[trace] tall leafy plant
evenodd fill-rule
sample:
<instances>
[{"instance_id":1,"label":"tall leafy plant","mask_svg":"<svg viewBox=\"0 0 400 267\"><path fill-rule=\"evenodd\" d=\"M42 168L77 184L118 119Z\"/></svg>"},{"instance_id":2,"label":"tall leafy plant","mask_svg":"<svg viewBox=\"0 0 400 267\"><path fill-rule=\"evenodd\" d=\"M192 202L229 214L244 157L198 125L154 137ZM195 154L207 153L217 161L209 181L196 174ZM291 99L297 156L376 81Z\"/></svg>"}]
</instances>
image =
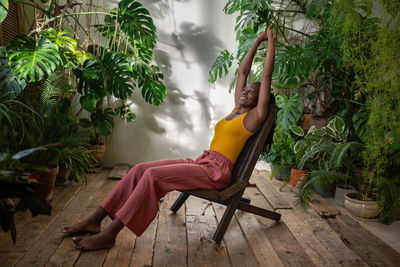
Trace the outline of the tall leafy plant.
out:
<instances>
[{"instance_id":1,"label":"tall leafy plant","mask_svg":"<svg viewBox=\"0 0 400 267\"><path fill-rule=\"evenodd\" d=\"M166 96L166 89L162 81L163 76L156 65L152 65L153 53L157 38L155 25L148 10L135 0L123 0L118 3L118 7L107 11L99 11L91 4L90 11L74 13L73 8L80 3L72 2L68 5L60 5L54 1L47 2L44 8L36 3L31 4L41 11L40 16L43 16L43 23L28 35L18 35L7 47L7 59L12 70L18 79L28 82L34 82L37 88L48 77L57 70L67 70L73 73L76 78L76 89L73 95L77 94L82 108L91 114L88 118L82 121L82 126L88 126L93 127L98 135L110 135L114 125L113 120L115 116L121 116L127 121L132 121L135 117L127 105L127 101L132 95L135 88L139 88L144 99L151 104L158 105L162 103ZM75 21L79 21L79 15L96 16L100 14L105 15L104 22L96 24L93 29L97 30L103 39L98 42L88 34L85 38L79 37L81 31L72 31L70 18L73 17ZM83 27L80 23L76 22L77 27ZM75 41L86 39L85 43ZM104 42L104 46L98 45Z\"/></svg>"}]
</instances>

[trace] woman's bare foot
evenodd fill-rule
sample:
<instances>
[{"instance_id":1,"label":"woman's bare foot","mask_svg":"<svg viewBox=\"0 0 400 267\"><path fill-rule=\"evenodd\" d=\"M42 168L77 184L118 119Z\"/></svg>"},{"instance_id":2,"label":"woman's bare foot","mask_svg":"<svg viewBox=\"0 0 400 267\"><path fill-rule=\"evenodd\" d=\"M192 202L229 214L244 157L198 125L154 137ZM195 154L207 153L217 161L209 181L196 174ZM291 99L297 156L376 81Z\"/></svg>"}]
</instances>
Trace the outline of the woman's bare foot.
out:
<instances>
[{"instance_id":1,"label":"woman's bare foot","mask_svg":"<svg viewBox=\"0 0 400 267\"><path fill-rule=\"evenodd\" d=\"M110 248L114 246L116 237L117 237L118 233L122 230L124 226L122 222L117 218L115 218L110 225L101 232L91 236L83 237L73 237L73 244L77 249L86 251L91 250L95 250L99 249Z\"/></svg>"},{"instance_id":2,"label":"woman's bare foot","mask_svg":"<svg viewBox=\"0 0 400 267\"><path fill-rule=\"evenodd\" d=\"M101 228L101 221L108 215L106 211L100 206L99 206L93 214L92 214L86 219L69 227L65 227L61 230L65 235L69 235L79 233L83 233L87 232L96 234L100 232Z\"/></svg>"},{"instance_id":3,"label":"woman's bare foot","mask_svg":"<svg viewBox=\"0 0 400 267\"><path fill-rule=\"evenodd\" d=\"M87 232L96 234L100 232L101 228L101 224L99 223L93 222L88 219L86 219L69 227L65 227L62 229L62 233L66 235L69 235L79 233L83 233Z\"/></svg>"},{"instance_id":4,"label":"woman's bare foot","mask_svg":"<svg viewBox=\"0 0 400 267\"><path fill-rule=\"evenodd\" d=\"M114 246L115 244L115 237L111 235L104 232L100 232L100 233L90 236L86 236L74 237L73 240L73 244L75 248L81 250L86 251L102 249L110 248Z\"/></svg>"}]
</instances>

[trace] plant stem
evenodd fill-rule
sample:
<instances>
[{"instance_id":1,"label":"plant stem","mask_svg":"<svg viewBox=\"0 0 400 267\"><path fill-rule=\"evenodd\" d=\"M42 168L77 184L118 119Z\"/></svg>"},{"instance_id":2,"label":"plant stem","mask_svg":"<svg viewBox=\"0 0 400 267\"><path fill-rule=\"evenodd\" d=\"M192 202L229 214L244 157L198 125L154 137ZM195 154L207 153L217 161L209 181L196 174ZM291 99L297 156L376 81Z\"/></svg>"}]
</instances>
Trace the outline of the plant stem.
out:
<instances>
[{"instance_id":1,"label":"plant stem","mask_svg":"<svg viewBox=\"0 0 400 267\"><path fill-rule=\"evenodd\" d=\"M64 15L60 15L47 20L45 22L39 29L37 32L39 32L41 31L43 27L56 20L64 16L64 17L71 16L81 15L96 14L101 14L113 16L117 16L112 14L104 12L98 12L95 11L91 12L85 12L71 13Z\"/></svg>"},{"instance_id":2,"label":"plant stem","mask_svg":"<svg viewBox=\"0 0 400 267\"><path fill-rule=\"evenodd\" d=\"M33 7L43 12L47 18L50 18L50 15L46 10L35 4L28 3L23 1L14 0L10 0L13 2L18 3L29 6Z\"/></svg>"},{"instance_id":3,"label":"plant stem","mask_svg":"<svg viewBox=\"0 0 400 267\"><path fill-rule=\"evenodd\" d=\"M293 31L297 33L299 33L308 37L310 37L310 35L300 31L296 30L295 29L283 26L283 28Z\"/></svg>"}]
</instances>

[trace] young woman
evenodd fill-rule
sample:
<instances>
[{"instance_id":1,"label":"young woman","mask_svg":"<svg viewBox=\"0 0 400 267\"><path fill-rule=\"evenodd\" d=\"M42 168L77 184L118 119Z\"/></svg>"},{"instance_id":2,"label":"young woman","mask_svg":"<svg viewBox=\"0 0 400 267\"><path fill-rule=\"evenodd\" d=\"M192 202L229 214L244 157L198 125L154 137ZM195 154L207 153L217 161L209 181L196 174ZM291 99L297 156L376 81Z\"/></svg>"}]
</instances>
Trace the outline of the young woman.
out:
<instances>
[{"instance_id":1,"label":"young woman","mask_svg":"<svg viewBox=\"0 0 400 267\"><path fill-rule=\"evenodd\" d=\"M258 37L244 59L238 73L235 94L235 106L232 112L215 126L215 134L208 150L195 160L189 159L170 159L138 164L129 171L100 205L95 212L86 219L70 227L63 228L62 232L67 235L90 231L94 235L73 238L73 243L76 248L82 250L91 250L114 247L117 234L126 226L139 237L144 232L155 217L159 208L159 200L169 192L174 190L213 189L223 189L229 184L234 164L248 138L257 130L268 114L268 105L270 96L271 78L274 62L276 34L269 28ZM250 71L253 59L259 45L264 41L268 41L268 48L261 83L253 83L246 85L247 77ZM112 223L101 232L101 221L108 215L113 219Z\"/></svg>"}]
</instances>

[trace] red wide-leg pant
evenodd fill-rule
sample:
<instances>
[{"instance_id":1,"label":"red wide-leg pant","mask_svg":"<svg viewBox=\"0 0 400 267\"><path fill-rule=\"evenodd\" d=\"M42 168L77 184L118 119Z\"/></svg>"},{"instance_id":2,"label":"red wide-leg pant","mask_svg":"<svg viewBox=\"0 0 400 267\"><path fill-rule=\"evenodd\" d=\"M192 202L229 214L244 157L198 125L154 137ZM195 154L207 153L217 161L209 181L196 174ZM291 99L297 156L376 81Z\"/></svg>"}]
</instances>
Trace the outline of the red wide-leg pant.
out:
<instances>
[{"instance_id":1,"label":"red wide-leg pant","mask_svg":"<svg viewBox=\"0 0 400 267\"><path fill-rule=\"evenodd\" d=\"M221 189L226 187L229 183L231 178L233 166L232 162L224 156L216 151L208 150L195 160L189 158L185 159L171 159L142 163L138 164L132 168L114 188L101 205L112 218L117 218L134 233L139 236L145 231L157 214L159 207L159 200L169 192L175 190L214 189Z\"/></svg>"}]
</instances>

